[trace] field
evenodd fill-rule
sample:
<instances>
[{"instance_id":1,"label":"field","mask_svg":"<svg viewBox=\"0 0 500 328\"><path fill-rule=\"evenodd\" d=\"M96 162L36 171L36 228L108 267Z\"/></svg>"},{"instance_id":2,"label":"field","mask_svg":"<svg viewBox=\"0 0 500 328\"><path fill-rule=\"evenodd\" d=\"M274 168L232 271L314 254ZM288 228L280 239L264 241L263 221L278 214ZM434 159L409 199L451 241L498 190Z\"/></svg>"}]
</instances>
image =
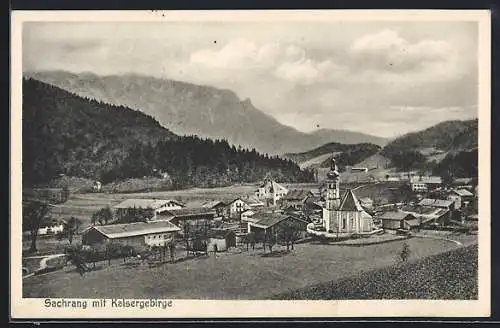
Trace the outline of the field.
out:
<instances>
[{"instance_id":1,"label":"field","mask_svg":"<svg viewBox=\"0 0 500 328\"><path fill-rule=\"evenodd\" d=\"M461 299L470 300L478 298L478 254L477 245L467 247L432 256L418 261L400 266L397 265L360 274L351 278L343 279L339 281L320 284L274 296L273 299L282 299L286 300L297 299L320 300L351 299Z\"/></svg>"},{"instance_id":2,"label":"field","mask_svg":"<svg viewBox=\"0 0 500 328\"><path fill-rule=\"evenodd\" d=\"M295 250L289 253L278 252L273 256L264 255L262 248L248 251L219 253L216 257L206 256L152 268L146 265L135 267L124 267L119 262L88 273L83 278L71 268L49 274L27 278L23 282L23 297L86 297L90 298L109 297L140 298L211 299L263 299L279 294L313 285L334 281L393 265L405 242L410 246L411 253L410 262L458 248L457 244L442 240L418 238L413 238L406 241L396 241L390 243L360 247L315 244L311 243L296 245ZM462 241L468 244L476 243L476 236L464 236ZM443 270L452 269L457 264L443 261ZM437 288L445 287L432 280Z\"/></svg>"}]
</instances>

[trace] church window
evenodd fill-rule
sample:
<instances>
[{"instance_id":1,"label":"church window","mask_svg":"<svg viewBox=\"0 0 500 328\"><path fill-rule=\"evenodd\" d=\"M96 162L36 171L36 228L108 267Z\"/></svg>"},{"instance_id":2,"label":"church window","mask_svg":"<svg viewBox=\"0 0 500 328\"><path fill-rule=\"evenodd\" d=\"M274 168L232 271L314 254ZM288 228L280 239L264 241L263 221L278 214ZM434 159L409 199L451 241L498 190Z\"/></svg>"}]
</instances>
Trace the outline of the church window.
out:
<instances>
[{"instance_id":1,"label":"church window","mask_svg":"<svg viewBox=\"0 0 500 328\"><path fill-rule=\"evenodd\" d=\"M346 228L346 218L344 218L346 217L342 218L342 224L341 228L344 229Z\"/></svg>"}]
</instances>

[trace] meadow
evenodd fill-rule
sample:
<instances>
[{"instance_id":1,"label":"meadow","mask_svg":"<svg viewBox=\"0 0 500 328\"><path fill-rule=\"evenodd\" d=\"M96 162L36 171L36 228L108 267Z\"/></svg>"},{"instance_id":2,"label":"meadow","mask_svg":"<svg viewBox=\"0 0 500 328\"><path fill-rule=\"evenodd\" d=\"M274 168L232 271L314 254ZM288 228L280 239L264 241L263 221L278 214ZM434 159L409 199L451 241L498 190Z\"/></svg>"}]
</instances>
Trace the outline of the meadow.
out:
<instances>
[{"instance_id":1,"label":"meadow","mask_svg":"<svg viewBox=\"0 0 500 328\"><path fill-rule=\"evenodd\" d=\"M203 256L171 264L167 263L157 267L150 268L146 265L128 267L116 262L110 266L102 265L99 270L88 272L83 278L71 267L45 275L30 277L23 280L23 297L33 297L138 298L213 299L265 299L269 297L309 286L355 276L369 271L393 266L404 243L409 244L411 251L410 261L414 261L451 250L459 248L455 243L435 239L413 238L408 240L361 247L316 244L310 243L295 245L295 249L288 253L277 247L274 255L270 256L268 250L264 253L260 245L254 250L237 249L212 256ZM443 270L451 270L458 264L444 261ZM468 236L469 243L476 243L476 236ZM444 287L434 280L436 288ZM471 256L470 261L476 261ZM420 272L426 272L424 267Z\"/></svg>"}]
</instances>

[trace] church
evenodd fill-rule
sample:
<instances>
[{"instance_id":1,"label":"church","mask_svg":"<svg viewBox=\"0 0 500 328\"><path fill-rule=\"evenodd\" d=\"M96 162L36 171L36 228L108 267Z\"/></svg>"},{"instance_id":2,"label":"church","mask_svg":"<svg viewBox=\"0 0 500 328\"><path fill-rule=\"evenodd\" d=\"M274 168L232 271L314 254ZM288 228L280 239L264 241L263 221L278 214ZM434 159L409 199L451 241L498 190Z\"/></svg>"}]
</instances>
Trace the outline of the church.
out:
<instances>
[{"instance_id":1,"label":"church","mask_svg":"<svg viewBox=\"0 0 500 328\"><path fill-rule=\"evenodd\" d=\"M323 210L323 226L327 232L337 234L338 237L349 237L355 234L367 234L373 230L373 221L371 215L364 210L356 196L352 190L347 190L341 198L340 195L340 175L334 158L333 157L330 170L327 175L327 185L326 204Z\"/></svg>"}]
</instances>

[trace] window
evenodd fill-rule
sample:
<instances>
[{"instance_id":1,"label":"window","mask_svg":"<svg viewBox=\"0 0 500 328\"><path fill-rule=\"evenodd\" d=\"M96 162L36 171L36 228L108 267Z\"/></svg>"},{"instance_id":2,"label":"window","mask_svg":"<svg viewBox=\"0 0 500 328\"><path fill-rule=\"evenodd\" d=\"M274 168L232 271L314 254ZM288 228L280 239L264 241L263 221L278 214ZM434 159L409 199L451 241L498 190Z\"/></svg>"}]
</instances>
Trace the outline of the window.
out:
<instances>
[{"instance_id":1,"label":"window","mask_svg":"<svg viewBox=\"0 0 500 328\"><path fill-rule=\"evenodd\" d=\"M345 229L346 227L346 218L344 218L346 217L342 218L342 224L341 229Z\"/></svg>"}]
</instances>

